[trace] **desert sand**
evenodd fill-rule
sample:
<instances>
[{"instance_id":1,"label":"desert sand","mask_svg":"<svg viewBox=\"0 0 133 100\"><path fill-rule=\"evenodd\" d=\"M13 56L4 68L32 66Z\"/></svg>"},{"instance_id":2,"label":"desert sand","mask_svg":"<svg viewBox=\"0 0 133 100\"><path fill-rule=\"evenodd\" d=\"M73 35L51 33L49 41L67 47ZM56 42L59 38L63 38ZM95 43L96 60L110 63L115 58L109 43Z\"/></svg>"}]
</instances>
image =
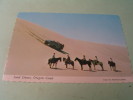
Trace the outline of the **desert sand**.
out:
<instances>
[{"instance_id":1,"label":"desert sand","mask_svg":"<svg viewBox=\"0 0 133 100\"><path fill-rule=\"evenodd\" d=\"M29 75L50 76L90 76L88 77L95 76L107 76L130 76L131 74L131 66L128 54L127 48L125 47L111 45L95 43L87 41L76 40L71 38L68 38L63 36L59 33L54 32L51 30L32 23L21 19L17 18L13 34L13 36L10 47L5 70L5 75ZM94 71L89 71L89 67L86 65L83 66L83 71L81 71L81 68L78 62L75 61L75 68L73 71L72 66L68 66L68 68L66 68L64 62L58 62L57 67L57 69L50 69L49 65L48 64L48 59L52 57L52 56L54 52L56 57L67 57L67 55L57 51L45 45L34 38L30 35L29 34L29 33L33 33L45 40L53 40L58 41L64 44L65 45L63 51L64 51L68 52L72 60L73 60L77 57L79 58L83 58L83 55L86 55L86 59L95 59L95 56L97 56L99 60L99 61L103 62L105 71L101 71L101 67L97 64L95 72L92 64L92 70ZM115 61L118 72L111 71L109 65L108 66L108 61L110 57Z\"/></svg>"}]
</instances>

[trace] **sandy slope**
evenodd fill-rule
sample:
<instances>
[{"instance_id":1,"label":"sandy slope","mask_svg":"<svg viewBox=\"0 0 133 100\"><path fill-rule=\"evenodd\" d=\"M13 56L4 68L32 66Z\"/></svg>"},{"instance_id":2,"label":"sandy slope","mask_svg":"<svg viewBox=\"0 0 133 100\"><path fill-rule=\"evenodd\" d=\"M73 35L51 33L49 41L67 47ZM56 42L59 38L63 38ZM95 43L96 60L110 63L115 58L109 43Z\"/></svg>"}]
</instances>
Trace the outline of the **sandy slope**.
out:
<instances>
[{"instance_id":1,"label":"sandy slope","mask_svg":"<svg viewBox=\"0 0 133 100\"><path fill-rule=\"evenodd\" d=\"M42 27L29 22L21 19L17 19L14 31L8 58L7 61L6 67L5 74L12 75L47 75L54 76L52 75L67 76L127 76L131 74L130 63L130 61L128 57L128 52L126 48L122 47L109 45L94 43L67 38L55 32L54 32ZM58 41L64 44L65 46L63 50L69 53L71 57L72 61L73 60L77 57L82 58L85 54L87 59L91 58L92 59L96 59L93 57L98 56L99 61L102 61L104 64L104 69L107 71L98 71L101 70L102 69L98 66L96 67L97 71L93 72L88 71L88 68L89 69L87 65L84 66L84 71L80 71L80 66L78 62L75 62L75 70L70 69L72 68L70 65L68 69L66 69L64 64L63 62L59 62L57 67L59 68L57 69L50 69L47 63L48 59L52 57L53 53L56 53L56 57L66 57L66 55L59 52L44 45L29 35L30 32L32 32L39 36L45 40L47 39L52 40ZM109 64L108 66L107 62L111 56L116 63L117 65L117 69L121 72L116 72L110 71ZM92 68L94 68L93 65Z\"/></svg>"}]
</instances>

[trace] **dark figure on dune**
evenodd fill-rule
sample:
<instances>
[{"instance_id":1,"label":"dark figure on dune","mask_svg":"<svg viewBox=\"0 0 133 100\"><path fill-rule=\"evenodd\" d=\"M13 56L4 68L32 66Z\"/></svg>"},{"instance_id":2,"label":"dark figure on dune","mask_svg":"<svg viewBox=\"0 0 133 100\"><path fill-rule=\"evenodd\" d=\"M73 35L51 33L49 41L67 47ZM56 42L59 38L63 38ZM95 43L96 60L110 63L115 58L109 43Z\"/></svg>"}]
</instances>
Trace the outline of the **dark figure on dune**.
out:
<instances>
[{"instance_id":1,"label":"dark figure on dune","mask_svg":"<svg viewBox=\"0 0 133 100\"><path fill-rule=\"evenodd\" d=\"M85 60L81 59L80 59L76 57L75 60L76 61L78 61L81 67L81 70L83 70L83 65L87 65L86 64L89 66L89 70L92 71L91 66L91 62L84 59Z\"/></svg>"},{"instance_id":2,"label":"dark figure on dune","mask_svg":"<svg viewBox=\"0 0 133 100\"><path fill-rule=\"evenodd\" d=\"M103 63L98 60L97 56L95 56L96 59L95 60L89 59L89 61L93 64L94 68L94 70L96 70L95 66L98 65L100 65L102 69L102 71L104 71L103 64Z\"/></svg>"},{"instance_id":3,"label":"dark figure on dune","mask_svg":"<svg viewBox=\"0 0 133 100\"><path fill-rule=\"evenodd\" d=\"M55 52L52 57L53 58L55 58Z\"/></svg>"},{"instance_id":4,"label":"dark figure on dune","mask_svg":"<svg viewBox=\"0 0 133 100\"><path fill-rule=\"evenodd\" d=\"M67 56L67 60L66 58L67 62L68 62L72 61L71 60L70 56L68 54Z\"/></svg>"},{"instance_id":5,"label":"dark figure on dune","mask_svg":"<svg viewBox=\"0 0 133 100\"><path fill-rule=\"evenodd\" d=\"M57 58L55 58L55 52L52 57L53 58L48 59L48 63L51 69L51 65L53 67L54 66L57 67L57 63L60 59L61 62L61 57ZM53 63L53 66L52 65Z\"/></svg>"},{"instance_id":6,"label":"dark figure on dune","mask_svg":"<svg viewBox=\"0 0 133 100\"><path fill-rule=\"evenodd\" d=\"M111 70L116 71L116 65L114 61L113 61L111 57L110 60L108 62L109 65Z\"/></svg>"},{"instance_id":7,"label":"dark figure on dune","mask_svg":"<svg viewBox=\"0 0 133 100\"><path fill-rule=\"evenodd\" d=\"M67 69L68 64L72 65L74 70L74 60L73 62L68 54L67 57L68 58L63 58L63 60L65 63Z\"/></svg>"},{"instance_id":8,"label":"dark figure on dune","mask_svg":"<svg viewBox=\"0 0 133 100\"><path fill-rule=\"evenodd\" d=\"M85 63L86 62L86 58L84 54L83 57L82 61Z\"/></svg>"}]
</instances>

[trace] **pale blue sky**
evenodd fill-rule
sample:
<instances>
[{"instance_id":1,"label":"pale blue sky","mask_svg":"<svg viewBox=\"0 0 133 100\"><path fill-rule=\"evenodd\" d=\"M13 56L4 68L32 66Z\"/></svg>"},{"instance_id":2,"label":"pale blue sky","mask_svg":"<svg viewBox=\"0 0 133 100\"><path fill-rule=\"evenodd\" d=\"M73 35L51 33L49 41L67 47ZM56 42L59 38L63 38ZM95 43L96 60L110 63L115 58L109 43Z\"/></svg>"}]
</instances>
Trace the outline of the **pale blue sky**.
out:
<instances>
[{"instance_id":1,"label":"pale blue sky","mask_svg":"<svg viewBox=\"0 0 133 100\"><path fill-rule=\"evenodd\" d=\"M121 24L120 19L119 17L115 15L89 14L77 14L53 13L19 13L18 16L20 18L31 22L37 24L41 26L49 29L69 38L73 38L75 39L87 41L99 43L109 44L114 45L125 46L124 34L123 33Z\"/></svg>"}]
</instances>

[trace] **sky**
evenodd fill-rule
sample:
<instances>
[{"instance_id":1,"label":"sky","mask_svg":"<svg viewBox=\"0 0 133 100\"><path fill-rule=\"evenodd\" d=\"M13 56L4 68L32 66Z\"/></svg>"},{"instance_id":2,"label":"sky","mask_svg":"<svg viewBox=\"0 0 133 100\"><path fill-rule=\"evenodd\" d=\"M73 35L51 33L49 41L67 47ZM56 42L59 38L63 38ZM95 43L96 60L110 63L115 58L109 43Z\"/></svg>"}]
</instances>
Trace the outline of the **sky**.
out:
<instances>
[{"instance_id":1,"label":"sky","mask_svg":"<svg viewBox=\"0 0 133 100\"><path fill-rule=\"evenodd\" d=\"M125 40L123 31L119 16L115 15L111 15L95 14L81 14L59 13L19 13L17 17L31 22L35 24L37 24L43 27L58 33L69 38L93 42L104 44L116 45L121 46L125 46Z\"/></svg>"}]
</instances>

